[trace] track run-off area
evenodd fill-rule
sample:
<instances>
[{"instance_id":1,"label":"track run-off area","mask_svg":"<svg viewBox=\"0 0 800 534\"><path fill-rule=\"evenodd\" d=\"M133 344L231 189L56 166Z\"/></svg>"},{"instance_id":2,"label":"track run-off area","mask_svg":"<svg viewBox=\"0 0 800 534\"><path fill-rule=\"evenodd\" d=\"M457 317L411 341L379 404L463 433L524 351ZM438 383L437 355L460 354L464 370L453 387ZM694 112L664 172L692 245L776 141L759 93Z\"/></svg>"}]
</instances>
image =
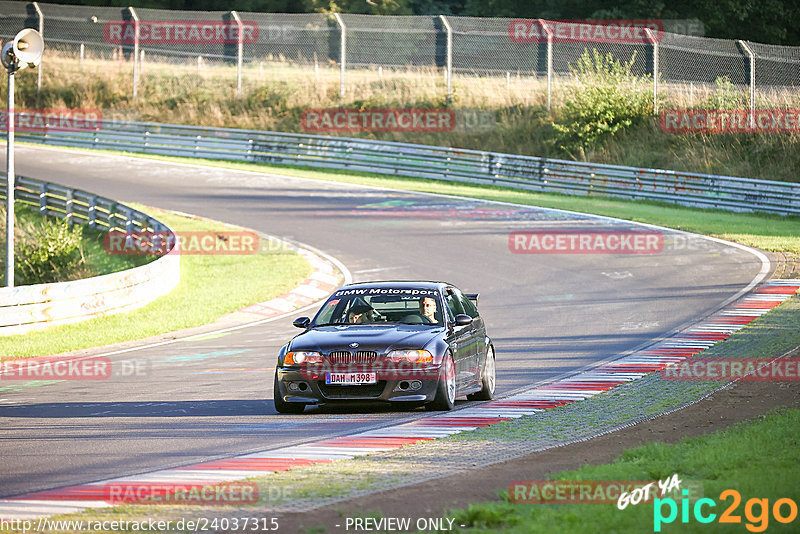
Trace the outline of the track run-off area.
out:
<instances>
[{"instance_id":1,"label":"track run-off area","mask_svg":"<svg viewBox=\"0 0 800 534\"><path fill-rule=\"evenodd\" d=\"M292 177L200 166L41 147L17 147L17 173L113 198L218 219L313 247L337 259L355 280L444 280L481 295L479 307L497 352L497 408L485 416L505 418L521 415L519 396L503 405L501 399L590 369L603 368L719 311L767 277L772 267L766 257L752 249L704 237L619 220L554 210ZM0 499L44 491L177 468L311 443L339 441L339 448L353 434L393 437L380 429L431 417L428 412L387 407L309 408L303 415L278 415L272 403L272 381L278 349L296 333L289 318L109 355L111 361L144 361L147 374L93 381L33 383L0 391L0 422L5 430L0 438ZM645 254L529 254L512 247L514 232L633 232L662 231L664 243L657 252ZM481 403L460 400L448 417L473 417ZM720 337L712 335L682 343L696 347ZM22 508L1 505L3 518ZM577 383L576 397L587 384Z\"/></svg>"}]
</instances>

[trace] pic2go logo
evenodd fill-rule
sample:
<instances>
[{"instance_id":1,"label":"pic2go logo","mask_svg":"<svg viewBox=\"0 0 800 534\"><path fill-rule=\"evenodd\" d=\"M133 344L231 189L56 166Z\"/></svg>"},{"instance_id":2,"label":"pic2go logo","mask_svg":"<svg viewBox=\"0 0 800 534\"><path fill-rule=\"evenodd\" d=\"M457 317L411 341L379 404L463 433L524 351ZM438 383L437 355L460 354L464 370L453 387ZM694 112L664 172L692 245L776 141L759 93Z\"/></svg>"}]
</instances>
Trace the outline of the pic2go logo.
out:
<instances>
[{"instance_id":1,"label":"pic2go logo","mask_svg":"<svg viewBox=\"0 0 800 534\"><path fill-rule=\"evenodd\" d=\"M797 518L798 512L797 502L789 498L783 498L775 500L770 509L770 499L762 498L751 498L744 504L744 514L747 522L745 526L748 531L759 533L764 531L768 528L770 515L780 523L787 524L793 522ZM716 508L717 502L710 498L702 498L697 500L692 507L689 502L689 490L683 489L680 507L681 523L686 524L690 523L690 511L697 522L707 524L716 521L717 515L711 510ZM671 524L676 520L679 512L679 506L674 498L656 498L653 503L654 532L661 532L662 524ZM742 501L741 495L738 490L728 489L720 492L719 499L724 502L731 498L731 503L719 517L718 523L738 524L742 523L742 517L736 513L738 508Z\"/></svg>"}]
</instances>

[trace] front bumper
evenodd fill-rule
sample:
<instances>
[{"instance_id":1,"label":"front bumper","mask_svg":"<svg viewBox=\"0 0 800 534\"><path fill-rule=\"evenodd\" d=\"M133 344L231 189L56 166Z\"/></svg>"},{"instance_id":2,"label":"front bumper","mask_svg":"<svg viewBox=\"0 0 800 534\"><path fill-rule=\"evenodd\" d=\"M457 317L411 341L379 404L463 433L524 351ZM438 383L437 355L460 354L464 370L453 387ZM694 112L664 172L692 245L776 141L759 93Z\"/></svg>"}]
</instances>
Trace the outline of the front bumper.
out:
<instances>
[{"instance_id":1,"label":"front bumper","mask_svg":"<svg viewBox=\"0 0 800 534\"><path fill-rule=\"evenodd\" d=\"M324 404L353 401L373 401L393 403L426 403L434 400L438 383L439 366L430 366L426 368L401 374L389 372L377 372L377 383L362 385L325 385L325 373L311 373L299 368L277 367L277 385L281 397L287 402L310 404Z\"/></svg>"}]
</instances>

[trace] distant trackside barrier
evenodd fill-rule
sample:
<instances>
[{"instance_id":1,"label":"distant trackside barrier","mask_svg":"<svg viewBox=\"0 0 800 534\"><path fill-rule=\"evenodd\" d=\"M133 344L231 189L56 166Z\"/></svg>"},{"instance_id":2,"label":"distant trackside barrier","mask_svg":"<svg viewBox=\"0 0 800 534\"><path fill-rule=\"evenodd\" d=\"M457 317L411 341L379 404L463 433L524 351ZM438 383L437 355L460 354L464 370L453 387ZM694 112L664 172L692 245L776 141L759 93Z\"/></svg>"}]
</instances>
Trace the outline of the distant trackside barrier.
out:
<instances>
[{"instance_id":1,"label":"distant trackside barrier","mask_svg":"<svg viewBox=\"0 0 800 534\"><path fill-rule=\"evenodd\" d=\"M168 293L179 283L180 269L178 250L174 250L145 265L114 273L75 281L0 288L0 335L19 334L37 328L80 321L94 317L131 310L143 306L158 297ZM123 204L83 191L17 175L15 192L16 202L34 207L43 215L50 215L93 228L130 233L139 232L157 232L172 234L172 230L154 218ZM1 176L2 191L0 198L5 198L5 176Z\"/></svg>"},{"instance_id":2,"label":"distant trackside barrier","mask_svg":"<svg viewBox=\"0 0 800 534\"><path fill-rule=\"evenodd\" d=\"M589 163L461 149L352 138L150 123L104 120L102 127L92 131L57 131L19 133L17 138L22 141L64 146L116 150L153 154L362 171L398 176L495 185L543 192L576 195L595 195L666 202L689 206L738 211L756 211L783 214L800 214L800 184L693 173Z\"/></svg>"}]
</instances>

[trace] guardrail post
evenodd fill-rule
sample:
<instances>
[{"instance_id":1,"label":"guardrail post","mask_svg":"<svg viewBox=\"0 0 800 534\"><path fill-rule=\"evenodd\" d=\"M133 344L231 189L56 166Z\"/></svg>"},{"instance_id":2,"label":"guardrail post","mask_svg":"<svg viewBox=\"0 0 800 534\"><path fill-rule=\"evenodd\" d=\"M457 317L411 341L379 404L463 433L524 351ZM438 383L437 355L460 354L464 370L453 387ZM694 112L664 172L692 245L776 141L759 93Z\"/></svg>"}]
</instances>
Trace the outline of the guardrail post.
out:
<instances>
[{"instance_id":1,"label":"guardrail post","mask_svg":"<svg viewBox=\"0 0 800 534\"><path fill-rule=\"evenodd\" d=\"M755 129L755 55L752 50L744 40L737 40L737 42L749 60L749 98L750 102L749 125L751 129Z\"/></svg>"},{"instance_id":2,"label":"guardrail post","mask_svg":"<svg viewBox=\"0 0 800 534\"><path fill-rule=\"evenodd\" d=\"M446 91L446 99L449 104L452 100L452 28L444 15L439 15L440 19L442 22L447 34L446 41L446 73L445 71L447 88Z\"/></svg>"},{"instance_id":3,"label":"guardrail post","mask_svg":"<svg viewBox=\"0 0 800 534\"><path fill-rule=\"evenodd\" d=\"M133 220L132 213L130 209L125 209L124 212L126 221L125 226L125 230L127 235L133 234Z\"/></svg>"},{"instance_id":4,"label":"guardrail post","mask_svg":"<svg viewBox=\"0 0 800 534\"><path fill-rule=\"evenodd\" d=\"M340 14L338 13L334 13L335 18L340 29L340 96L344 96L346 87L345 86L346 58L346 26Z\"/></svg>"},{"instance_id":5,"label":"guardrail post","mask_svg":"<svg viewBox=\"0 0 800 534\"><path fill-rule=\"evenodd\" d=\"M39 211L42 216L47 215L47 184L43 182L40 186L39 201Z\"/></svg>"},{"instance_id":6,"label":"guardrail post","mask_svg":"<svg viewBox=\"0 0 800 534\"><path fill-rule=\"evenodd\" d=\"M65 220L68 224L72 224L73 220L73 201L74 203L73 194L73 189L68 189L66 193L65 204Z\"/></svg>"},{"instance_id":7,"label":"guardrail post","mask_svg":"<svg viewBox=\"0 0 800 534\"><path fill-rule=\"evenodd\" d=\"M127 9L131 16L134 22L134 50L133 54L134 58L133 77L133 89L132 91L133 99L136 99L138 94L139 72L139 55L140 33L140 21L133 7L129 6Z\"/></svg>"},{"instance_id":8,"label":"guardrail post","mask_svg":"<svg viewBox=\"0 0 800 534\"><path fill-rule=\"evenodd\" d=\"M97 197L93 194L89 199L88 212L87 217L88 221L87 222L87 226L91 229L95 228L96 224L96 209Z\"/></svg>"},{"instance_id":9,"label":"guardrail post","mask_svg":"<svg viewBox=\"0 0 800 534\"><path fill-rule=\"evenodd\" d=\"M242 77L243 55L243 24L240 17L236 11L231 11L230 14L236 23L238 28L237 37L237 94L240 95L242 90Z\"/></svg>"},{"instance_id":10,"label":"guardrail post","mask_svg":"<svg viewBox=\"0 0 800 534\"><path fill-rule=\"evenodd\" d=\"M547 102L547 111L551 112L552 88L552 78L553 72L552 61L553 33L552 31L543 19L538 19L540 24L546 33L547 35Z\"/></svg>"},{"instance_id":11,"label":"guardrail post","mask_svg":"<svg viewBox=\"0 0 800 534\"><path fill-rule=\"evenodd\" d=\"M654 115L658 115L658 90L659 68L659 48L658 41L650 28L646 28L645 31L653 47L653 100L654 98L653 109Z\"/></svg>"},{"instance_id":12,"label":"guardrail post","mask_svg":"<svg viewBox=\"0 0 800 534\"><path fill-rule=\"evenodd\" d=\"M38 21L38 31L44 39L43 25L44 27L44 19L43 14L37 2L32 2L32 5L35 11ZM37 69L37 94L41 92L42 78L42 66L40 62Z\"/></svg>"}]
</instances>

